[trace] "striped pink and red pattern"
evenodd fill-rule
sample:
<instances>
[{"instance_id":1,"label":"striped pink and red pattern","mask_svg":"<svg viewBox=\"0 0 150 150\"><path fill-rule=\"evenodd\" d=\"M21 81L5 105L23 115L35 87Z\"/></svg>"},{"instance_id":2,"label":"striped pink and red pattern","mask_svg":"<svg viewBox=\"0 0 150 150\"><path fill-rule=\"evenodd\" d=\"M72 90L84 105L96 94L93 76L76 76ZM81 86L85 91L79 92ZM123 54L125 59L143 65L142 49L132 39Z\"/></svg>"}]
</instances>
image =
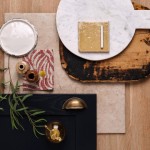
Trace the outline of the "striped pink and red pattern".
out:
<instances>
[{"instance_id":1,"label":"striped pink and red pattern","mask_svg":"<svg viewBox=\"0 0 150 150\"><path fill-rule=\"evenodd\" d=\"M30 64L30 69L37 70L38 74L40 71L44 71L46 73L44 77L40 76L40 78L38 82L36 83L30 83L25 79L24 78L23 85L23 91L30 91L28 90L37 91L41 91L52 90L54 86L54 61L53 50L33 50L32 52L27 55L27 56L23 58L23 61L25 61Z\"/></svg>"}]
</instances>

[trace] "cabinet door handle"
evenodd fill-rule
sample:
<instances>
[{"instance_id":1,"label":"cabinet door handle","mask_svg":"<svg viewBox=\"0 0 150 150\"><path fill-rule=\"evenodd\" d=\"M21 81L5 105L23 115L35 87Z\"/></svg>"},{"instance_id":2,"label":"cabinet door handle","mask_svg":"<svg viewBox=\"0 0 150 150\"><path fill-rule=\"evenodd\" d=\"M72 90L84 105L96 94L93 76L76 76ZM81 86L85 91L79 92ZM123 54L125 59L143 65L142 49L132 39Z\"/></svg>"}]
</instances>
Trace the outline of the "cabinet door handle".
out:
<instances>
[{"instance_id":1,"label":"cabinet door handle","mask_svg":"<svg viewBox=\"0 0 150 150\"><path fill-rule=\"evenodd\" d=\"M76 110L83 109L87 108L87 105L85 101L80 98L76 97L71 97L73 98L68 98L70 99L66 100L62 107L62 109L65 109L70 110L71 109L75 110L78 109Z\"/></svg>"}]
</instances>

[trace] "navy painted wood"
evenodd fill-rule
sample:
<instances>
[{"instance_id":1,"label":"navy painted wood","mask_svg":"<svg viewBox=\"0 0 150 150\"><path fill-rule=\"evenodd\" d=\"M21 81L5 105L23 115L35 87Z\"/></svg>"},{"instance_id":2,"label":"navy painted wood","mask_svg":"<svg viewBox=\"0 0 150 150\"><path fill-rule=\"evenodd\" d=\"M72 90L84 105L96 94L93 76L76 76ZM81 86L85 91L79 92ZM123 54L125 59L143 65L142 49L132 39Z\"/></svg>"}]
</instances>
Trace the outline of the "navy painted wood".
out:
<instances>
[{"instance_id":1,"label":"navy painted wood","mask_svg":"<svg viewBox=\"0 0 150 150\"><path fill-rule=\"evenodd\" d=\"M42 109L46 111L46 114L42 116L48 120L48 122L55 121L60 121L65 127L66 131L66 135L65 139L62 143L58 144L54 144L49 142L46 138L45 136L41 136L38 140L33 134L32 129L27 120L25 119L23 120L23 124L25 128L25 131L20 130L16 131L11 129L10 119L9 114L9 108L6 103L1 104L5 107L5 111L4 113L0 113L0 149L5 150L10 150L8 149L15 150L50 150L48 149L55 150L96 150L96 95L82 94L81 95L75 94L54 94L49 95L34 95L26 101L26 105L27 105L32 108L38 108ZM65 101L70 98L75 96L81 98L87 103L88 107L87 109L81 110L62 110L62 106Z\"/></svg>"}]
</instances>

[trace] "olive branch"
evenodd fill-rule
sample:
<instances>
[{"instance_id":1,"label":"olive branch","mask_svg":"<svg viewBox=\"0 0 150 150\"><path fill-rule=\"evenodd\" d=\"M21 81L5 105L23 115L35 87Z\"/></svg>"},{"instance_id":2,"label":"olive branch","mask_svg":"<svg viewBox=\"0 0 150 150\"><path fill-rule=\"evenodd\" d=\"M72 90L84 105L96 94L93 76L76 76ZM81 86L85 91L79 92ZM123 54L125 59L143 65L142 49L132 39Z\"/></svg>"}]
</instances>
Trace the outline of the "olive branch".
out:
<instances>
[{"instance_id":1,"label":"olive branch","mask_svg":"<svg viewBox=\"0 0 150 150\"><path fill-rule=\"evenodd\" d=\"M10 81L8 82L3 82L1 83L1 87L5 88L7 85L10 86L11 94L4 95L0 94L0 103L4 101L7 101L8 104L10 109L10 116L12 129L17 129L17 130L21 128L23 130L25 130L22 124L21 123L21 119L27 118L29 122L32 127L34 135L37 137L39 136L37 135L45 135L41 132L41 128L43 128L45 123L46 122L47 122L44 118L40 118L37 116L40 116L45 113L45 111L38 109L32 109L25 105L25 101L27 101L30 96L31 98L32 94L20 95L18 93L19 90L21 85L19 85L18 80L15 85L13 84L11 76L9 66L8 68L0 69L0 72L3 72L8 70L9 72ZM4 108L0 107L0 111L5 111Z\"/></svg>"}]
</instances>

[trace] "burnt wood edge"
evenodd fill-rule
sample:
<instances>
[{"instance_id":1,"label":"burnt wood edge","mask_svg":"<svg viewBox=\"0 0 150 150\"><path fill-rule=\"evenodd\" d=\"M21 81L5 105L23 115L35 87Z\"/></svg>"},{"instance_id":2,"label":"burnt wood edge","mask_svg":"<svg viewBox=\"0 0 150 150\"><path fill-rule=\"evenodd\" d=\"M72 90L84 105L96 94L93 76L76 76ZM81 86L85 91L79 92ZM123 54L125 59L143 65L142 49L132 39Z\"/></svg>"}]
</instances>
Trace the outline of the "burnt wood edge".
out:
<instances>
[{"instance_id":1,"label":"burnt wood edge","mask_svg":"<svg viewBox=\"0 0 150 150\"><path fill-rule=\"evenodd\" d=\"M95 78L92 73L91 77L87 77L89 78L88 80L86 76L83 77L85 78L78 76L80 77L76 77L77 74L74 74L73 76L72 72L68 66L70 65L66 63L69 61L65 60L67 57L64 53L66 49L68 52L66 53L70 53L72 57L77 57L74 59L78 59L80 63L80 61L85 62L83 63L90 62L76 56L69 51L67 50L60 40L59 44L60 54L61 63L62 67L66 72L69 77L77 81L79 81L85 83L94 83L107 82L116 83L114 82L126 83L133 82L142 81L146 79L150 76L150 61L147 65L143 65L142 69L129 69L123 70L115 69L109 70L109 68L104 68L100 71L102 72L101 76ZM149 10L149 8L143 6L132 2L133 6L134 6L135 10Z\"/></svg>"},{"instance_id":2,"label":"burnt wood edge","mask_svg":"<svg viewBox=\"0 0 150 150\"><path fill-rule=\"evenodd\" d=\"M75 76L78 74L80 74L80 68L79 70L74 68L76 67L74 66L78 66L78 62L82 68L85 62L86 64L86 60L83 59L74 55L64 47L64 46L60 41L60 50L61 64L63 69L65 70L69 77L77 81L79 81L85 83L91 83L108 82L113 82L111 83L118 82L123 82L121 83L130 82L135 82L143 80L147 78L150 74L150 63L147 65L143 65L142 69L128 69L124 70L114 69L104 68L101 70L98 67L97 69L102 72L101 73L101 76L95 78L93 74L93 70L91 70L92 74L87 77L86 75L91 73L88 71L90 71L89 67L87 71L88 73L83 74L78 77ZM98 62L91 62L91 67L93 64L93 66ZM72 74L72 69L74 69L74 74ZM71 60L76 60L76 62L70 61ZM73 67L68 67L71 65ZM80 64L82 61L82 65ZM81 69L82 71L83 69L83 68ZM83 71L86 72L86 70Z\"/></svg>"}]
</instances>

